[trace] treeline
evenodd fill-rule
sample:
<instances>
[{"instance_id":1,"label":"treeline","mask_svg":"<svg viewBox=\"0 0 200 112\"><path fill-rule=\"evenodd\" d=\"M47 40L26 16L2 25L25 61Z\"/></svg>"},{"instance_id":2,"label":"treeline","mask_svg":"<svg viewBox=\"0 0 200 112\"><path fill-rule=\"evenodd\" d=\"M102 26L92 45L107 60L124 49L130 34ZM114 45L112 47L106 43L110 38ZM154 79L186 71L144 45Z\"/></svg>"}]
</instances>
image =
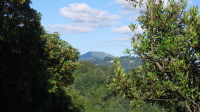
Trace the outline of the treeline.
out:
<instances>
[{"instance_id":1,"label":"treeline","mask_svg":"<svg viewBox=\"0 0 200 112\"><path fill-rule=\"evenodd\" d=\"M119 57L122 67L124 68L126 73L130 72L131 70L135 69L136 66L141 65L141 58L140 58L136 56L122 56L120 57ZM85 61L88 61L94 64L95 65L100 66L104 65L110 67L112 67L114 58L108 57L103 58L105 59L90 58L89 58Z\"/></svg>"},{"instance_id":2,"label":"treeline","mask_svg":"<svg viewBox=\"0 0 200 112\"><path fill-rule=\"evenodd\" d=\"M107 84L108 86L111 82L111 78L112 80L115 76L114 67L109 67L104 65L100 66L97 66L88 61L80 61L81 67L73 73L75 80L74 78L74 83L72 84L70 88L71 88L70 91L77 91L81 94L79 96L82 100L84 107L84 111L89 112L114 112L112 111L119 112L165 112L165 110L161 108L160 109L157 105L145 104L145 103L140 107L133 107L133 105L130 105L130 100L122 97L117 94L114 94L108 89Z\"/></svg>"}]
</instances>

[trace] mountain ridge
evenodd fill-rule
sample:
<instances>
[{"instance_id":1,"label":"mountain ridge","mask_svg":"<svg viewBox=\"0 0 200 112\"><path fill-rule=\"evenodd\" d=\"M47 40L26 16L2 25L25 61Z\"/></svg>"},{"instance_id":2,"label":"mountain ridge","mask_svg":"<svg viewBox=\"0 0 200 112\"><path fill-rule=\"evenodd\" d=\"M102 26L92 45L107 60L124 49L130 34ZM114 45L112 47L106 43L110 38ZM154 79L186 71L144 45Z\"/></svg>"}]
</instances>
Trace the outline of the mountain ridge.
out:
<instances>
[{"instance_id":1,"label":"mountain ridge","mask_svg":"<svg viewBox=\"0 0 200 112\"><path fill-rule=\"evenodd\" d=\"M100 51L89 51L79 57L79 60L83 60L96 59L102 60L103 59L106 57L114 58L115 56L112 55L108 53Z\"/></svg>"},{"instance_id":2,"label":"mountain ridge","mask_svg":"<svg viewBox=\"0 0 200 112\"><path fill-rule=\"evenodd\" d=\"M98 51L90 51L82 55L81 56L79 59L79 61L88 61L95 65L100 66L105 66L112 67L113 63L113 60L114 56L110 54L104 52ZM140 57L134 56L122 56L120 57L119 57L121 65L122 65L122 68L124 68L126 73L130 72L130 71L136 67L136 66L141 65L141 61Z\"/></svg>"}]
</instances>

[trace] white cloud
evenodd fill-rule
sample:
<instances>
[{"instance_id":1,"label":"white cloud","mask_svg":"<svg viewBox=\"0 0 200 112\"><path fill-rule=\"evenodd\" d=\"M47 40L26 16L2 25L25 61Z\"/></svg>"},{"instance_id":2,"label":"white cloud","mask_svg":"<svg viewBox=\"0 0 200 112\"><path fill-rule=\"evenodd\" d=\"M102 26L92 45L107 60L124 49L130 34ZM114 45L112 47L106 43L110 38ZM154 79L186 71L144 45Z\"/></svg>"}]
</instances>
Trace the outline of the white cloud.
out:
<instances>
[{"instance_id":1,"label":"white cloud","mask_svg":"<svg viewBox=\"0 0 200 112\"><path fill-rule=\"evenodd\" d=\"M62 34L77 33L75 32L83 33L92 31L94 28L92 27L85 27L81 25L75 24L56 24L54 25L50 25L46 26L49 28L47 30L51 32L58 32Z\"/></svg>"},{"instance_id":2,"label":"white cloud","mask_svg":"<svg viewBox=\"0 0 200 112\"><path fill-rule=\"evenodd\" d=\"M123 26L116 28L117 27L113 27L110 29L114 32L119 33L129 34L133 34L133 33L128 26ZM140 24L134 32L135 33L143 33L144 30L140 27L142 26Z\"/></svg>"},{"instance_id":3,"label":"white cloud","mask_svg":"<svg viewBox=\"0 0 200 112\"><path fill-rule=\"evenodd\" d=\"M112 26L119 25L119 22L115 21L121 18L120 16L116 15L109 14L107 11L103 11L95 9L93 9L86 4L82 4L74 3L75 4L70 4L69 7L64 7L60 9L60 13L62 16L70 21L70 24L61 24L49 25L47 26L47 30L51 32L60 32L61 34L78 33L90 32L94 30L95 28L102 27Z\"/></svg>"},{"instance_id":4,"label":"white cloud","mask_svg":"<svg viewBox=\"0 0 200 112\"><path fill-rule=\"evenodd\" d=\"M127 0L117 0L113 3L119 4L121 9L126 10L133 10L133 8L131 4L127 2L125 1Z\"/></svg>"},{"instance_id":5,"label":"white cloud","mask_svg":"<svg viewBox=\"0 0 200 112\"><path fill-rule=\"evenodd\" d=\"M60 14L66 18L72 20L70 21L79 22L95 22L110 21L115 20L121 18L117 15L112 15L110 14L106 11L102 11L95 9L93 9L86 4L80 4L76 3L74 4L70 4L69 7L64 7L60 9Z\"/></svg>"},{"instance_id":6,"label":"white cloud","mask_svg":"<svg viewBox=\"0 0 200 112\"><path fill-rule=\"evenodd\" d=\"M128 26L123 26L116 28L117 27L113 27L110 29L114 32L119 33L132 33L132 32Z\"/></svg>"},{"instance_id":7,"label":"white cloud","mask_svg":"<svg viewBox=\"0 0 200 112\"><path fill-rule=\"evenodd\" d=\"M139 14L140 12L140 10L144 10L144 8L139 6L138 4L135 10L133 7L133 5L125 0L115 0L114 4L115 2L115 4L119 4L121 9L120 15L121 14L125 15L132 14ZM147 0L144 0L143 4L145 1Z\"/></svg>"},{"instance_id":8,"label":"white cloud","mask_svg":"<svg viewBox=\"0 0 200 112\"><path fill-rule=\"evenodd\" d=\"M112 3L119 4L121 9L122 9L120 13L121 14L127 15L130 14L134 14L132 13L137 14L141 13L140 12L140 10L145 10L145 8L144 8L146 4L147 0L143 0L142 5L143 3L143 7L140 7L137 3L137 5L136 9L134 9L131 2L127 2L126 0L114 0L116 1ZM164 2L164 7L167 7L169 5L168 0L163 0ZM190 3L193 1L189 0L189 4ZM139 1L141 0L137 0L135 1ZM176 1L178 0L174 0Z\"/></svg>"},{"instance_id":9,"label":"white cloud","mask_svg":"<svg viewBox=\"0 0 200 112\"><path fill-rule=\"evenodd\" d=\"M51 32L58 32L62 34L78 33L83 33L90 32L94 30L96 29L94 28L101 27L112 26L119 25L119 22L109 22L111 23L103 22L99 22L101 23L97 22L96 23L94 22L95 23L91 22L73 22L70 24L58 24L50 25L46 25L47 30Z\"/></svg>"},{"instance_id":10,"label":"white cloud","mask_svg":"<svg viewBox=\"0 0 200 112\"><path fill-rule=\"evenodd\" d=\"M144 31L141 27L141 25L138 25L137 29L133 32L136 33L143 33Z\"/></svg>"}]
</instances>

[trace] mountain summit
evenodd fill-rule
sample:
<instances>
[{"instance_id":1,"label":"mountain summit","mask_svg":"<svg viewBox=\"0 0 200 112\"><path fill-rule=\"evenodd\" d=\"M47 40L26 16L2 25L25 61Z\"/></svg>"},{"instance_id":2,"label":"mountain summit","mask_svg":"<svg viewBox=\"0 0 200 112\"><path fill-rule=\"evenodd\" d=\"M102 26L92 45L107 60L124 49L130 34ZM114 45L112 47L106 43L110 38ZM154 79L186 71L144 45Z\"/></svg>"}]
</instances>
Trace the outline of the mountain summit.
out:
<instances>
[{"instance_id":1,"label":"mountain summit","mask_svg":"<svg viewBox=\"0 0 200 112\"><path fill-rule=\"evenodd\" d=\"M90 51L80 56L79 60L83 60L96 59L100 59L101 60L105 58L105 57L109 57L114 58L114 56L110 54L104 52L94 51Z\"/></svg>"}]
</instances>

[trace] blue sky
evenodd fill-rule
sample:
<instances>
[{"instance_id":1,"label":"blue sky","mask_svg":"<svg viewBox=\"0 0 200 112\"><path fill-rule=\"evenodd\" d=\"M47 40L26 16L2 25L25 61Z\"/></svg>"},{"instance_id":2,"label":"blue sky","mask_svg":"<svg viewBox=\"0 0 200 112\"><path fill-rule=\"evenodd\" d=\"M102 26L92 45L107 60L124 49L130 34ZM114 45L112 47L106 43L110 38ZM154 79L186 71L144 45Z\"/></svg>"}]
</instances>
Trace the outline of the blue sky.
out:
<instances>
[{"instance_id":1,"label":"blue sky","mask_svg":"<svg viewBox=\"0 0 200 112\"><path fill-rule=\"evenodd\" d=\"M139 9L134 10L131 5L124 0L47 0L32 0L32 6L36 10L42 14L42 18L41 22L47 31L52 32L58 32L61 34L61 38L79 50L81 54L83 54L89 51L101 51L109 53L115 56L124 56L123 51L127 48L132 48L130 38L135 34L127 27L132 23L137 23L136 19L139 14ZM200 5L200 0L189 0L188 6L193 6ZM142 30L139 26L136 31L134 31L138 33L143 31ZM163 0L166 1L168 0Z\"/></svg>"}]
</instances>

